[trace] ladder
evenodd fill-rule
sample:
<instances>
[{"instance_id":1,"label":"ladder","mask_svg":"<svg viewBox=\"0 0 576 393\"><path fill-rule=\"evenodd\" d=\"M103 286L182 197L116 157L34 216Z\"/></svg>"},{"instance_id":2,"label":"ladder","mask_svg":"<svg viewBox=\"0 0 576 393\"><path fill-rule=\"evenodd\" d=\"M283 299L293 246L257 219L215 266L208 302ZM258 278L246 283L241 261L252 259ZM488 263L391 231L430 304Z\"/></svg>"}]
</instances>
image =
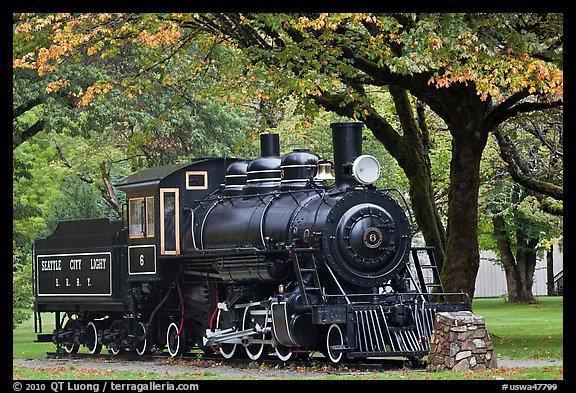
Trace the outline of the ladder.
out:
<instances>
[{"instance_id":1,"label":"ladder","mask_svg":"<svg viewBox=\"0 0 576 393\"><path fill-rule=\"evenodd\" d=\"M321 298L323 298L316 262L314 257L304 259L301 263L296 252L292 252L292 257L293 267L296 274L298 285L305 305L309 305L311 304L308 298L308 293L316 293ZM303 276L307 274L311 274L313 283L309 285Z\"/></svg>"},{"instance_id":2,"label":"ladder","mask_svg":"<svg viewBox=\"0 0 576 393\"><path fill-rule=\"evenodd\" d=\"M434 294L439 295L443 302L446 302L446 297L443 290L440 278L438 267L436 263L433 251L434 251L434 247L430 246L425 246L421 247L412 247L411 251L419 282L420 288L428 302L430 295ZM427 252L429 264L424 264L419 259L418 253L423 251ZM423 269L430 270L432 273L432 280L427 282L423 274Z\"/></svg>"}]
</instances>

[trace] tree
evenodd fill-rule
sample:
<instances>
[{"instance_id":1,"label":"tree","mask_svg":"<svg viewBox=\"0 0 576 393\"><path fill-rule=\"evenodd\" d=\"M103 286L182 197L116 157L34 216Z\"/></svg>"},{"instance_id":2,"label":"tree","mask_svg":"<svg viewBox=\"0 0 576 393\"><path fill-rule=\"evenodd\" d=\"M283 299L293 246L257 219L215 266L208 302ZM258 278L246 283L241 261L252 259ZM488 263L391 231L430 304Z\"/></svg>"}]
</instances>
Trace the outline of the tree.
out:
<instances>
[{"instance_id":1,"label":"tree","mask_svg":"<svg viewBox=\"0 0 576 393\"><path fill-rule=\"evenodd\" d=\"M542 254L541 249L544 241L550 242L549 236L555 232L551 227L551 223L538 208L534 206L534 202L523 193L518 185L514 185L504 192L512 196L513 200L502 203L497 196L490 201L493 231L496 241L498 254L506 275L508 303L535 303L535 299L532 290L534 276L538 254Z\"/></svg>"},{"instance_id":2,"label":"tree","mask_svg":"<svg viewBox=\"0 0 576 393\"><path fill-rule=\"evenodd\" d=\"M152 69L157 70L188 49L191 42L200 42L206 56L200 67L202 71L212 69L211 51L222 47L241 50L240 64L229 68L219 68L228 90L220 90L225 98L245 100L252 94L266 95L266 103L281 102L282 98L292 93L343 116L363 121L401 166L410 184L410 196L415 215L428 244L434 245L443 264L442 277L447 291L463 290L472 298L479 259L477 236L478 210L479 165L489 134L518 113L562 106L562 14L217 14L100 14L96 15L59 15L26 17L19 30L25 33L27 22L37 26L61 23L54 30L54 45L15 59L15 67L32 67L42 72L81 51L107 56L128 44L141 43L150 55L132 81ZM452 137L452 149L446 235L432 196L428 150L428 135L422 115L425 105L444 121ZM392 96L400 124L395 127L380 110L381 91L388 91ZM83 94L82 102L92 99L95 93L110 91L110 81L98 81ZM122 86L129 91L139 83L128 83ZM415 108L413 96L422 104Z\"/></svg>"},{"instance_id":3,"label":"tree","mask_svg":"<svg viewBox=\"0 0 576 393\"><path fill-rule=\"evenodd\" d=\"M546 251L550 251L554 241L562 236L562 220L555 213L542 208L542 195L533 189L525 187L525 182L516 182L517 176L511 173L510 162L520 162L525 171L521 174L532 183L555 185L562 184L562 163L561 126L555 120L557 115L555 110L550 114L534 113L529 116L522 116L499 130L500 135L495 135L485 152L485 157L481 168L482 184L480 190L480 207L483 217L479 234L482 238L481 245L485 248L495 250L506 275L508 303L535 303L532 287L537 260ZM508 139L509 148L513 155L499 155L492 152L502 149L501 137ZM542 129L546 129L546 138L542 137ZM515 157L513 161L505 161L511 157ZM537 126L537 131L530 128Z\"/></svg>"},{"instance_id":4,"label":"tree","mask_svg":"<svg viewBox=\"0 0 576 393\"><path fill-rule=\"evenodd\" d=\"M201 48L188 37L182 37L190 52L164 52L175 39L160 26L151 26L147 15L115 14L21 14L14 18L13 150L43 131L49 131L62 163L77 174L80 179L97 187L108 202L119 212L119 207L109 179L114 173L114 166L126 160L131 163L133 171L149 166L176 162L205 155L232 155L237 144L241 144L252 121L251 114L230 106L225 100L207 100L199 92L216 90L211 72L219 73L210 63L205 70L200 68L208 49L212 56L226 61L230 51ZM65 135L90 138L90 153L80 152L75 158L61 142Z\"/></svg>"},{"instance_id":5,"label":"tree","mask_svg":"<svg viewBox=\"0 0 576 393\"><path fill-rule=\"evenodd\" d=\"M447 234L442 272L444 287L449 291L463 290L472 298L479 259L477 236L478 211L479 165L489 134L518 113L562 105L562 14L366 14L260 15L217 14L198 16L186 23L223 35L247 51L255 64L264 64L279 83L286 81L292 90L341 115L362 120L400 164L410 181L411 199L415 215L428 243L443 251L442 229L431 196L430 171L426 151L427 134L409 104L409 93L431 108L447 125L452 137ZM388 86L394 100L402 129L395 129L375 108L376 98L370 91ZM544 100L527 103L530 96L541 96Z\"/></svg>"}]
</instances>

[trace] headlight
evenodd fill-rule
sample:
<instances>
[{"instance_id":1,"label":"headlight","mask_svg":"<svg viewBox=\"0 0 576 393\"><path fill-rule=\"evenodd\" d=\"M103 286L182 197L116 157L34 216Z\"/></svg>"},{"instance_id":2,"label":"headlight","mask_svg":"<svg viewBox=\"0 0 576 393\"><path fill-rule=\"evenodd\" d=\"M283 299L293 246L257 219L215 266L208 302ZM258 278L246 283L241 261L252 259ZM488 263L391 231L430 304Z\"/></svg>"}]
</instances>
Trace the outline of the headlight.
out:
<instances>
[{"instance_id":1,"label":"headlight","mask_svg":"<svg viewBox=\"0 0 576 393\"><path fill-rule=\"evenodd\" d=\"M356 158L352 164L352 175L357 182L364 185L372 184L377 181L380 175L380 165L377 159L370 155L361 155Z\"/></svg>"}]
</instances>

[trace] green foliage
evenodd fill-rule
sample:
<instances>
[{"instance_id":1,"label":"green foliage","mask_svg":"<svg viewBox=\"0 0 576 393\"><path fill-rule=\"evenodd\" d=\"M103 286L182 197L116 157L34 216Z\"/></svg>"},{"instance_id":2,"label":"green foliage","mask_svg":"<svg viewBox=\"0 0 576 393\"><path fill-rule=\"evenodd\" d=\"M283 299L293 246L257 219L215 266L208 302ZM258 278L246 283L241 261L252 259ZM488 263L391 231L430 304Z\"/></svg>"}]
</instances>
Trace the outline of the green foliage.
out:
<instances>
[{"instance_id":1,"label":"green foliage","mask_svg":"<svg viewBox=\"0 0 576 393\"><path fill-rule=\"evenodd\" d=\"M31 263L27 260L28 254L24 249L16 245L16 241L13 241L13 319L13 329L30 317L30 311L32 307L32 284L31 286L32 274Z\"/></svg>"},{"instance_id":2,"label":"green foliage","mask_svg":"<svg viewBox=\"0 0 576 393\"><path fill-rule=\"evenodd\" d=\"M533 194L513 181L506 171L504 164L495 151L496 147L493 140L486 149L481 166L482 182L479 195L479 205L481 212L479 224L479 236L480 246L484 249L498 250L491 217L495 215L502 215L506 224L505 230L513 252L520 247L516 242L516 235L519 231L526 240L538 238L539 242L537 250L540 254L549 249L549 245L563 236L563 219L546 213L541 209L538 200ZM530 164L536 167L543 156L533 153L538 144L532 141L529 145L533 152ZM525 144L526 133L518 138L518 144Z\"/></svg>"},{"instance_id":3,"label":"green foliage","mask_svg":"<svg viewBox=\"0 0 576 393\"><path fill-rule=\"evenodd\" d=\"M105 205L98 191L89 185L83 182L73 175L68 174L57 182L59 190L62 190L61 194L50 201L45 216L46 224L40 235L47 236L53 233L59 221L66 220L103 217L109 216L110 212L104 210Z\"/></svg>"}]
</instances>

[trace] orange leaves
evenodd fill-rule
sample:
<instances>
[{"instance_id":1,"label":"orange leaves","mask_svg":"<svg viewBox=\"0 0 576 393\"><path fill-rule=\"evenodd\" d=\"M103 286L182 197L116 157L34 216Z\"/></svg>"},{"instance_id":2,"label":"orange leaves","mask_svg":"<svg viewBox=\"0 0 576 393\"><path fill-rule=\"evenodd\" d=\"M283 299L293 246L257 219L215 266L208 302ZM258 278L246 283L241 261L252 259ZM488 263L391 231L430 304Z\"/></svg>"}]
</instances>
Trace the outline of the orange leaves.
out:
<instances>
[{"instance_id":1,"label":"orange leaves","mask_svg":"<svg viewBox=\"0 0 576 393\"><path fill-rule=\"evenodd\" d=\"M150 48L177 44L182 36L179 26L173 22L160 23L153 15L139 19L126 18L123 14L113 14L102 13L98 14L49 14L45 16L41 16L34 14L20 16L21 22L15 24L13 31L14 37L18 42L27 43L22 47L31 47L37 45L33 53L24 55L15 53L13 61L13 68L23 68L36 69L39 76L55 71L66 56L74 55L83 50L89 57L101 53L100 58L116 53L115 49L123 45L123 37L137 36L133 42L141 42ZM105 46L111 48L102 52Z\"/></svg>"},{"instance_id":2,"label":"orange leaves","mask_svg":"<svg viewBox=\"0 0 576 393\"><path fill-rule=\"evenodd\" d=\"M526 68L526 74L525 72L526 79L532 80L534 81L527 86L530 93L533 93L539 90L543 90L545 93L554 94L562 96L563 92L563 71L557 68L547 66L547 64L540 60L536 59L529 63ZM542 87L538 88L540 84Z\"/></svg>"},{"instance_id":3,"label":"orange leaves","mask_svg":"<svg viewBox=\"0 0 576 393\"><path fill-rule=\"evenodd\" d=\"M48 48L40 48L37 54L36 63L36 67L38 71L38 75L41 76L45 73L55 71L56 69L56 64L60 62L62 56L63 56L72 49L73 44L69 43L64 44L60 45L53 44Z\"/></svg>"},{"instance_id":4,"label":"orange leaves","mask_svg":"<svg viewBox=\"0 0 576 393\"><path fill-rule=\"evenodd\" d=\"M84 106L88 104L93 97L106 93L113 87L113 83L104 81L98 81L87 89L86 93L82 97L77 106Z\"/></svg>"},{"instance_id":5,"label":"orange leaves","mask_svg":"<svg viewBox=\"0 0 576 393\"><path fill-rule=\"evenodd\" d=\"M430 45L429 46L432 51L436 51L440 49L442 47L443 43L441 38L440 37L430 36L429 35L428 40L430 43Z\"/></svg>"},{"instance_id":6,"label":"orange leaves","mask_svg":"<svg viewBox=\"0 0 576 393\"><path fill-rule=\"evenodd\" d=\"M315 30L320 30L326 28L335 31L340 26L350 23L360 25L364 23L368 24L372 24L378 27L382 27L382 22L375 15L360 13L320 13L316 19L310 19L306 16L302 16L298 18L297 26L303 29L311 28Z\"/></svg>"},{"instance_id":7,"label":"orange leaves","mask_svg":"<svg viewBox=\"0 0 576 393\"><path fill-rule=\"evenodd\" d=\"M44 30L49 36L49 41L51 45L38 48L36 52L28 53L21 57L13 59L13 68L23 68L36 69L39 76L56 70L56 66L61 62L63 57L91 38L91 34L74 31L73 27L77 25L77 21L70 18L70 14L50 14L43 17L32 15L26 16L25 22L18 24L14 27L14 37L15 39L22 35L25 41L32 41L39 31Z\"/></svg>"},{"instance_id":8,"label":"orange leaves","mask_svg":"<svg viewBox=\"0 0 576 393\"><path fill-rule=\"evenodd\" d=\"M70 86L70 82L71 81L67 80L60 79L53 82L48 83L44 90L48 93L58 91L61 87L66 86Z\"/></svg>"},{"instance_id":9,"label":"orange leaves","mask_svg":"<svg viewBox=\"0 0 576 393\"><path fill-rule=\"evenodd\" d=\"M311 22L309 18L307 17L300 17L299 20L300 23L303 28L307 28L311 27Z\"/></svg>"},{"instance_id":10,"label":"orange leaves","mask_svg":"<svg viewBox=\"0 0 576 393\"><path fill-rule=\"evenodd\" d=\"M86 53L90 56L94 55L100 51L101 51L104 45L104 42L102 41L98 41L97 43L87 48Z\"/></svg>"},{"instance_id":11,"label":"orange leaves","mask_svg":"<svg viewBox=\"0 0 576 393\"><path fill-rule=\"evenodd\" d=\"M14 34L31 32L35 32L39 31L52 24L54 20L58 20L63 17L65 17L69 14L48 14L44 16L39 16L36 14L33 13L29 14L20 14L20 20L26 20L26 22L20 23L14 26Z\"/></svg>"},{"instance_id":12,"label":"orange leaves","mask_svg":"<svg viewBox=\"0 0 576 393\"><path fill-rule=\"evenodd\" d=\"M488 60L484 59L482 63L469 62L463 65L454 64L446 66L443 74L430 77L428 81L428 85L434 85L438 88L447 88L454 83L465 83L474 82L479 96L483 101L489 97L501 98L507 92L514 93L521 90L526 90L531 94L551 94L562 100L563 90L563 71L552 64L536 59L522 60L516 57L508 56L500 59Z\"/></svg>"},{"instance_id":13,"label":"orange leaves","mask_svg":"<svg viewBox=\"0 0 576 393\"><path fill-rule=\"evenodd\" d=\"M151 48L156 48L163 45L172 45L176 44L181 37L181 33L179 29L169 28L161 28L153 34L144 29L138 36L138 40L144 43Z\"/></svg>"},{"instance_id":14,"label":"orange leaves","mask_svg":"<svg viewBox=\"0 0 576 393\"><path fill-rule=\"evenodd\" d=\"M29 53L19 59L13 59L13 68L22 68L35 69L36 65L33 59L34 54L33 53Z\"/></svg>"},{"instance_id":15,"label":"orange leaves","mask_svg":"<svg viewBox=\"0 0 576 393\"><path fill-rule=\"evenodd\" d=\"M326 27L327 28L332 30L336 30L340 24L342 15L322 13L316 19L312 20L305 16L299 18L299 23L301 27L305 29L310 28L316 30L320 30Z\"/></svg>"}]
</instances>

